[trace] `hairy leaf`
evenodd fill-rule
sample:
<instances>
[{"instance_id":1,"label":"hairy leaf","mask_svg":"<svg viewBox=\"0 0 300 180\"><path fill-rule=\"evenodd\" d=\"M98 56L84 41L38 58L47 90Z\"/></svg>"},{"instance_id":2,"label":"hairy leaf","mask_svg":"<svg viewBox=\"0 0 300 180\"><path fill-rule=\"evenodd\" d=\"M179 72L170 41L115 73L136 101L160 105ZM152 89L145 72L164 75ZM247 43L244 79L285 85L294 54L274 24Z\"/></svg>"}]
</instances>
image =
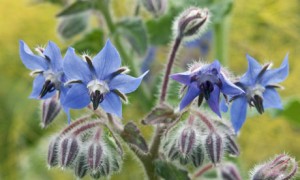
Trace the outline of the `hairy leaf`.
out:
<instances>
[{"instance_id":1,"label":"hairy leaf","mask_svg":"<svg viewBox=\"0 0 300 180\"><path fill-rule=\"evenodd\" d=\"M129 19L125 19L118 23L117 24L117 32L126 38L129 42L132 47L137 53L141 55L145 54L146 51L148 46L148 42L146 29L144 24L142 20L138 18L133 18Z\"/></svg>"},{"instance_id":2,"label":"hairy leaf","mask_svg":"<svg viewBox=\"0 0 300 180\"><path fill-rule=\"evenodd\" d=\"M168 180L171 179L189 180L190 178L188 176L188 172L184 170L180 169L174 165L168 162L166 162L161 160L157 160L154 162L155 166L155 172L160 176L163 178Z\"/></svg>"},{"instance_id":3,"label":"hairy leaf","mask_svg":"<svg viewBox=\"0 0 300 180\"><path fill-rule=\"evenodd\" d=\"M75 1L75 2L68 6L55 16L57 16L58 17L72 15L84 12L92 9L93 7L93 5L91 1L87 1L79 0L80 1Z\"/></svg>"},{"instance_id":4,"label":"hairy leaf","mask_svg":"<svg viewBox=\"0 0 300 180\"><path fill-rule=\"evenodd\" d=\"M148 125L149 124L169 123L174 121L178 116L179 115L175 114L173 108L168 105L165 104L161 104L156 107L146 116L144 120L142 120L142 124Z\"/></svg>"}]
</instances>

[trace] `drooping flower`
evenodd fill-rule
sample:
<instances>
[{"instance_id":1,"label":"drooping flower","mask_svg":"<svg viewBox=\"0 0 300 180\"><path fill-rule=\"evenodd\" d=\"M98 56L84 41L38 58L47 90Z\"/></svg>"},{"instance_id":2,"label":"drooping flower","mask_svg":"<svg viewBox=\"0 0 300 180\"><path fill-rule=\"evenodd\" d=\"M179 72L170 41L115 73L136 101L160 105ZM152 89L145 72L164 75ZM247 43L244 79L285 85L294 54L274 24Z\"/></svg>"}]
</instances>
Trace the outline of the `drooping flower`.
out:
<instances>
[{"instance_id":1,"label":"drooping flower","mask_svg":"<svg viewBox=\"0 0 300 180\"><path fill-rule=\"evenodd\" d=\"M217 60L212 63L204 65L200 63L197 63L192 66L189 71L184 72L171 75L171 78L185 85L187 89L187 91L180 104L180 110L184 109L188 105L197 97L199 97L198 105L200 105L204 97L208 103L210 107L217 115L221 117L221 114L219 109L219 105L220 93L222 93L225 95L234 96L239 95L244 93L244 91L232 83L226 76L223 69L221 69L221 64Z\"/></svg>"},{"instance_id":2,"label":"drooping flower","mask_svg":"<svg viewBox=\"0 0 300 180\"><path fill-rule=\"evenodd\" d=\"M62 65L63 63L61 54L60 50L54 42L49 41L45 49L41 48L35 48L39 55L35 55L30 49L25 42L21 40L20 42L20 51L19 49L21 59L23 63L28 69L32 70L31 75L36 76L33 83L33 89L30 98L39 99L46 99L53 96L56 92L55 90L59 91L61 96L60 97L62 101L67 90L63 85L65 79Z\"/></svg>"},{"instance_id":3,"label":"drooping flower","mask_svg":"<svg viewBox=\"0 0 300 180\"><path fill-rule=\"evenodd\" d=\"M232 97L233 102L231 108L231 118L232 124L236 132L241 128L246 118L247 108L247 102L250 107L255 107L260 114L262 114L266 108L271 108L282 109L282 106L279 94L277 93L276 88L282 87L277 84L285 80L288 75L289 70L288 59L288 54L284 59L280 67L276 69L270 69L271 64L267 64L262 66L253 58L247 54L248 65L248 69L246 73L241 77L240 81L235 84L244 90L246 94L242 94Z\"/></svg>"},{"instance_id":4,"label":"drooping flower","mask_svg":"<svg viewBox=\"0 0 300 180\"><path fill-rule=\"evenodd\" d=\"M63 67L68 80L69 81L65 84L72 85L69 91L63 104L67 107L75 109L80 109L87 106L91 101L95 110L100 105L105 112L117 115L118 117L122 117L122 107L121 98L126 101L126 97L125 94L135 91L137 89L146 73L137 78L124 74L129 70L125 67L121 67L121 60L118 52L108 39L102 50L92 59L88 56L84 55L84 61L77 56L73 48L69 48L65 57Z\"/></svg>"}]
</instances>

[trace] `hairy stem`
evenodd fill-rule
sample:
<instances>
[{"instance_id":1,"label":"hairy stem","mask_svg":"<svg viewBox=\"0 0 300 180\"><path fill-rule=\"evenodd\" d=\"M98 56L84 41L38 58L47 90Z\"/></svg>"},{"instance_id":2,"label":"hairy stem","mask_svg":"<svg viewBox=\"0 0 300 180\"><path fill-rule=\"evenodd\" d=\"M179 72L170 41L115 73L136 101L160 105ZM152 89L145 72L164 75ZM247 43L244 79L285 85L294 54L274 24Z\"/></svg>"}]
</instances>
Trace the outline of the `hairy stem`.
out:
<instances>
[{"instance_id":1,"label":"hairy stem","mask_svg":"<svg viewBox=\"0 0 300 180\"><path fill-rule=\"evenodd\" d=\"M194 179L199 177L202 176L202 175L213 167L213 164L209 163L211 164L208 164L200 169L196 174L195 173L193 177Z\"/></svg>"},{"instance_id":2,"label":"hairy stem","mask_svg":"<svg viewBox=\"0 0 300 180\"><path fill-rule=\"evenodd\" d=\"M165 101L168 89L169 76L171 72L174 62L176 54L177 51L180 45L182 39L179 36L175 41L172 48L171 53L169 57L168 62L166 67L164 76L163 81L160 97L160 103L163 103Z\"/></svg>"},{"instance_id":3,"label":"hairy stem","mask_svg":"<svg viewBox=\"0 0 300 180\"><path fill-rule=\"evenodd\" d=\"M223 21L214 25L214 58L218 59L222 64L226 65L227 63L227 26L226 20L224 21Z\"/></svg>"}]
</instances>

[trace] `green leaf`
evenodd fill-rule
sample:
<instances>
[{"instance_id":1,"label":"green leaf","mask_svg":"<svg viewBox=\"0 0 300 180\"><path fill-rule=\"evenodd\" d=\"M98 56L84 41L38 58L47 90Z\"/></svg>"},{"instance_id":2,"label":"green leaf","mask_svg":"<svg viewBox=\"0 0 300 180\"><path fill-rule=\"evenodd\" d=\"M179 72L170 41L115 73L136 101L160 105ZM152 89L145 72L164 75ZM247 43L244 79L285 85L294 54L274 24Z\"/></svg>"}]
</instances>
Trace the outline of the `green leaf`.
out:
<instances>
[{"instance_id":1,"label":"green leaf","mask_svg":"<svg viewBox=\"0 0 300 180\"><path fill-rule=\"evenodd\" d=\"M120 22L116 24L117 28L117 33L118 33L123 36L127 39L134 50L140 55L146 54L145 53L147 49L148 45L148 43L147 34L145 26L143 22L140 18L132 18L128 19L125 19Z\"/></svg>"},{"instance_id":2,"label":"green leaf","mask_svg":"<svg viewBox=\"0 0 300 180\"><path fill-rule=\"evenodd\" d=\"M278 114L282 115L283 116L289 120L290 122L299 127L300 127L300 121L299 116L298 112L299 114L300 105L300 101L296 99L297 100L293 100L288 103L283 111L278 112Z\"/></svg>"},{"instance_id":3,"label":"green leaf","mask_svg":"<svg viewBox=\"0 0 300 180\"><path fill-rule=\"evenodd\" d=\"M100 49L104 46L104 34L102 30L100 29L94 29L94 30L88 33L81 39L77 41L73 45L77 52L82 52L80 53L87 52L91 54L95 54L98 53Z\"/></svg>"},{"instance_id":4,"label":"green leaf","mask_svg":"<svg viewBox=\"0 0 300 180\"><path fill-rule=\"evenodd\" d=\"M150 44L155 45L165 45L169 44L172 39L172 26L174 19L179 12L179 11L178 7L177 9L173 8L168 11L168 14L165 15L160 17L161 18L155 18L151 19L146 22L147 30L147 31L149 35Z\"/></svg>"},{"instance_id":5,"label":"green leaf","mask_svg":"<svg viewBox=\"0 0 300 180\"><path fill-rule=\"evenodd\" d=\"M93 5L91 1L86 1L88 0L82 1L84 0L78 0L80 1L75 1L75 2L64 9L59 13L56 16L58 17L72 15L84 12L92 9L93 7Z\"/></svg>"},{"instance_id":6,"label":"green leaf","mask_svg":"<svg viewBox=\"0 0 300 180\"><path fill-rule=\"evenodd\" d=\"M224 0L213 4L209 8L212 15L211 17L212 17L211 21L214 23L219 23L232 11L233 5L233 1L231 0Z\"/></svg>"},{"instance_id":7,"label":"green leaf","mask_svg":"<svg viewBox=\"0 0 300 180\"><path fill-rule=\"evenodd\" d=\"M89 15L85 13L83 14L78 14L71 16L64 17L60 22L58 28L58 32L63 38L67 39L71 38L85 30L88 24L88 19Z\"/></svg>"},{"instance_id":8,"label":"green leaf","mask_svg":"<svg viewBox=\"0 0 300 180\"><path fill-rule=\"evenodd\" d=\"M136 125L132 122L130 122L126 124L122 133L121 134L122 138L129 144L137 147L145 153L149 152L148 151L148 146L144 138L140 133L140 131Z\"/></svg>"},{"instance_id":9,"label":"green leaf","mask_svg":"<svg viewBox=\"0 0 300 180\"><path fill-rule=\"evenodd\" d=\"M174 165L168 162L160 160L157 160L154 162L155 166L155 171L158 175L167 180L177 179L184 180L189 180L190 178L188 176L188 172L184 170L180 169Z\"/></svg>"},{"instance_id":10,"label":"green leaf","mask_svg":"<svg viewBox=\"0 0 300 180\"><path fill-rule=\"evenodd\" d=\"M153 108L151 112L142 120L142 124L146 125L151 124L167 123L171 123L172 122L179 117L179 114L175 114L175 113L172 107L166 104L161 104Z\"/></svg>"}]
</instances>

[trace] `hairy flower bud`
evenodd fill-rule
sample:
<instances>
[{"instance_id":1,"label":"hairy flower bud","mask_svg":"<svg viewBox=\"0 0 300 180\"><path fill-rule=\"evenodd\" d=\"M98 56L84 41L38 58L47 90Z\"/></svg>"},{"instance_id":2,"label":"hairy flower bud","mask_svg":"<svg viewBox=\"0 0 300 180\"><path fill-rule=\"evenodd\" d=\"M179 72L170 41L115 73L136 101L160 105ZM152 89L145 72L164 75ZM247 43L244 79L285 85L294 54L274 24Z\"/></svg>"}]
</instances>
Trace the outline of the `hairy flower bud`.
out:
<instances>
[{"instance_id":1,"label":"hairy flower bud","mask_svg":"<svg viewBox=\"0 0 300 180\"><path fill-rule=\"evenodd\" d=\"M237 168L234 164L230 163L227 163L222 165L220 171L221 169L221 176L223 180L242 180L242 179L239 172Z\"/></svg>"},{"instance_id":2,"label":"hairy flower bud","mask_svg":"<svg viewBox=\"0 0 300 180\"><path fill-rule=\"evenodd\" d=\"M199 37L204 30L208 23L209 19L209 13L208 9L200 9L196 7L191 7L180 14L177 18L173 25L174 35L177 38L194 39L198 37Z\"/></svg>"},{"instance_id":3,"label":"hairy flower bud","mask_svg":"<svg viewBox=\"0 0 300 180\"><path fill-rule=\"evenodd\" d=\"M88 164L89 168L93 171L98 169L100 167L103 153L103 149L100 143L94 143L90 145L88 149Z\"/></svg>"},{"instance_id":4,"label":"hairy flower bud","mask_svg":"<svg viewBox=\"0 0 300 180\"><path fill-rule=\"evenodd\" d=\"M214 165L215 163L215 165L219 163L223 154L223 145L222 138L219 134L215 132L211 132L207 137L205 141L206 150L209 158Z\"/></svg>"},{"instance_id":5,"label":"hairy flower bud","mask_svg":"<svg viewBox=\"0 0 300 180\"><path fill-rule=\"evenodd\" d=\"M50 98L43 101L42 106L42 120L41 124L43 128L47 127L55 118L57 116L61 109L61 106L58 98L56 97L58 96L54 96Z\"/></svg>"},{"instance_id":6,"label":"hairy flower bud","mask_svg":"<svg viewBox=\"0 0 300 180\"><path fill-rule=\"evenodd\" d=\"M189 155L192 150L195 144L195 137L196 135L194 129L190 128L186 128L184 129L183 129L180 135L178 143L179 147L180 150L183 156Z\"/></svg>"},{"instance_id":7,"label":"hairy flower bud","mask_svg":"<svg viewBox=\"0 0 300 180\"><path fill-rule=\"evenodd\" d=\"M227 134L225 135L226 141L226 150L230 155L235 156L239 156L240 153L238 145L236 142L235 137L232 135Z\"/></svg>"},{"instance_id":8,"label":"hairy flower bud","mask_svg":"<svg viewBox=\"0 0 300 180\"><path fill-rule=\"evenodd\" d=\"M287 180L292 179L295 175L297 171L298 167L298 163L295 160L295 159L287 155L283 154L277 156L272 160L262 165L259 165L254 168L251 179L253 180L270 179L280 179Z\"/></svg>"},{"instance_id":9,"label":"hairy flower bud","mask_svg":"<svg viewBox=\"0 0 300 180\"><path fill-rule=\"evenodd\" d=\"M195 167L198 167L202 165L204 158L204 151L201 144L200 144L193 150L192 154L192 158L191 158L193 163Z\"/></svg>"},{"instance_id":10,"label":"hairy flower bud","mask_svg":"<svg viewBox=\"0 0 300 180\"><path fill-rule=\"evenodd\" d=\"M166 10L167 4L167 0L142 0L142 2L145 8L150 12L156 16L163 14Z\"/></svg>"},{"instance_id":11,"label":"hairy flower bud","mask_svg":"<svg viewBox=\"0 0 300 180\"><path fill-rule=\"evenodd\" d=\"M58 165L58 150L59 138L57 137L51 141L48 148L48 155L47 162L50 167L54 167L54 166Z\"/></svg>"},{"instance_id":12,"label":"hairy flower bud","mask_svg":"<svg viewBox=\"0 0 300 180\"><path fill-rule=\"evenodd\" d=\"M79 154L79 156L76 163L74 171L76 176L80 178L83 178L86 174L88 170L88 168L87 164L86 159L82 153L80 156Z\"/></svg>"},{"instance_id":13,"label":"hairy flower bud","mask_svg":"<svg viewBox=\"0 0 300 180\"><path fill-rule=\"evenodd\" d=\"M71 165L77 156L79 151L79 145L77 139L73 137L69 137L62 139L62 140L60 144L59 151L59 161L61 166L63 167L67 167Z\"/></svg>"}]
</instances>

